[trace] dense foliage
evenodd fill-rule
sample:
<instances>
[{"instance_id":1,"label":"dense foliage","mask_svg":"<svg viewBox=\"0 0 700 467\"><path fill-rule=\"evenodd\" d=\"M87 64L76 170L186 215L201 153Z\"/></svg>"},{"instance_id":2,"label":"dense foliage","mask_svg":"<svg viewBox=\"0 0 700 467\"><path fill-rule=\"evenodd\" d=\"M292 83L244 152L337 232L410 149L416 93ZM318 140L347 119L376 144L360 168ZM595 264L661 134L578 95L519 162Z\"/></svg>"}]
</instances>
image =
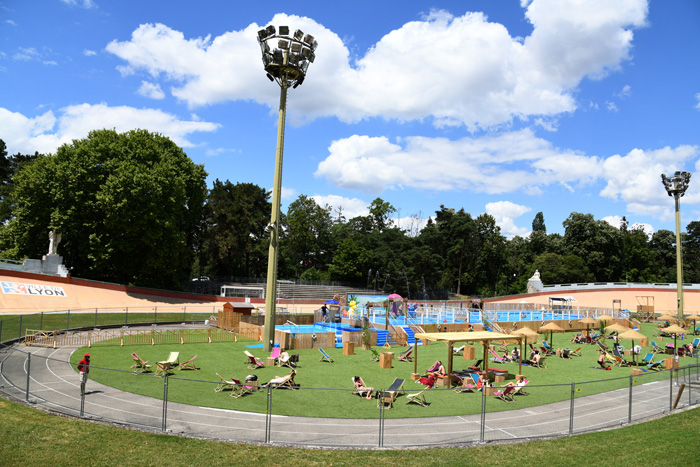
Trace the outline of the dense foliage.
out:
<instances>
[{"instance_id":1,"label":"dense foliage","mask_svg":"<svg viewBox=\"0 0 700 467\"><path fill-rule=\"evenodd\" d=\"M56 155L8 156L0 139L0 215L4 216L0 234L0 256L12 259L37 258L46 252L49 229L64 234L58 249L75 276L151 287L182 288L191 276L224 276L265 278L269 242L270 192L254 184L215 180L210 190L205 189L203 167L195 165L183 151L166 138L140 130L121 134L103 129L59 149ZM435 298L433 291L444 290L463 295L493 296L525 292L528 278L538 269L545 284L587 282L676 282L675 233L664 229L649 236L640 228L630 228L624 218L618 227L596 219L592 215L574 212L563 222L564 234L548 234L543 212L535 214L529 236L505 239L492 216L483 213L475 217L461 209L441 206L422 228L399 229L392 220L397 209L379 197L368 205L368 215L345 219L342 207L319 206L311 197L300 195L283 214L278 267L280 279L339 281L399 293L414 299ZM683 235L685 282L700 282L700 222L692 221Z\"/></svg>"}]
</instances>

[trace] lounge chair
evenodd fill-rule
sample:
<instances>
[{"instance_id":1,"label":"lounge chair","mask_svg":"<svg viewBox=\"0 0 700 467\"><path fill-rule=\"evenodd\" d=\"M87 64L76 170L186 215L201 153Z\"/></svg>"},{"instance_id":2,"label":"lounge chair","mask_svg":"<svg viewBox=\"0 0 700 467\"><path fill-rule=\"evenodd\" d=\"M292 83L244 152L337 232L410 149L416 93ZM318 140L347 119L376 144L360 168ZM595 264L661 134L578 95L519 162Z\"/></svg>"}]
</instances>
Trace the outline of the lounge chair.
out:
<instances>
[{"instance_id":1,"label":"lounge chair","mask_svg":"<svg viewBox=\"0 0 700 467\"><path fill-rule=\"evenodd\" d=\"M462 355L465 347L465 345L463 345L461 346L453 349L453 354L456 355Z\"/></svg>"},{"instance_id":2,"label":"lounge chair","mask_svg":"<svg viewBox=\"0 0 700 467\"><path fill-rule=\"evenodd\" d=\"M372 356L370 357L370 361L373 362L378 362L380 359L380 355L375 349L371 348L370 349Z\"/></svg>"},{"instance_id":3,"label":"lounge chair","mask_svg":"<svg viewBox=\"0 0 700 467\"><path fill-rule=\"evenodd\" d=\"M280 359L279 361L279 365L280 367L285 366L291 369L295 368L298 366L299 358L299 354L291 354L287 360Z\"/></svg>"},{"instance_id":4,"label":"lounge chair","mask_svg":"<svg viewBox=\"0 0 700 467\"><path fill-rule=\"evenodd\" d=\"M322 348L319 348L319 350L322 355L322 356L319 360L319 362L327 362L332 363L334 362L333 358L326 353Z\"/></svg>"},{"instance_id":5,"label":"lounge chair","mask_svg":"<svg viewBox=\"0 0 700 467\"><path fill-rule=\"evenodd\" d=\"M544 349L545 354L550 355L555 353L555 352L552 348L547 341L542 341L542 345L541 349Z\"/></svg>"},{"instance_id":6,"label":"lounge chair","mask_svg":"<svg viewBox=\"0 0 700 467\"><path fill-rule=\"evenodd\" d=\"M194 360L198 357L196 355L190 359L186 362L178 364L178 370L198 370L194 364Z\"/></svg>"},{"instance_id":7,"label":"lounge chair","mask_svg":"<svg viewBox=\"0 0 700 467\"><path fill-rule=\"evenodd\" d=\"M179 364L179 352L170 352L167 360L159 362L157 362L157 366L156 370L154 374L155 376L159 376L164 375L169 373L174 365Z\"/></svg>"},{"instance_id":8,"label":"lounge chair","mask_svg":"<svg viewBox=\"0 0 700 467\"><path fill-rule=\"evenodd\" d=\"M653 354L660 353L664 353L665 351L664 349L656 344L657 343L653 341L651 342L652 352Z\"/></svg>"},{"instance_id":9,"label":"lounge chair","mask_svg":"<svg viewBox=\"0 0 700 467\"><path fill-rule=\"evenodd\" d=\"M505 358L499 356L491 347L489 347L489 351L491 352L494 357L489 360L494 361L501 363L505 363L509 361L510 360L503 359Z\"/></svg>"},{"instance_id":10,"label":"lounge chair","mask_svg":"<svg viewBox=\"0 0 700 467\"><path fill-rule=\"evenodd\" d=\"M471 374L463 377L456 376L459 378L461 384L458 385L453 391L457 393L470 392L474 392L478 389L473 379Z\"/></svg>"},{"instance_id":11,"label":"lounge chair","mask_svg":"<svg viewBox=\"0 0 700 467\"><path fill-rule=\"evenodd\" d=\"M547 355L542 355L538 363L531 365L531 366L542 369L546 369L547 368L546 363Z\"/></svg>"},{"instance_id":12,"label":"lounge chair","mask_svg":"<svg viewBox=\"0 0 700 467\"><path fill-rule=\"evenodd\" d=\"M639 363L646 366L649 370L660 371L662 370L661 366L663 362L662 361L654 362L653 360L654 354L652 353L646 353L645 357L641 360L640 361Z\"/></svg>"},{"instance_id":13,"label":"lounge chair","mask_svg":"<svg viewBox=\"0 0 700 467\"><path fill-rule=\"evenodd\" d=\"M147 364L150 362L142 360L137 354L133 353L132 352L133 364L130 369L134 370L134 374L142 373L151 371L151 365Z\"/></svg>"},{"instance_id":14,"label":"lounge chair","mask_svg":"<svg viewBox=\"0 0 700 467\"><path fill-rule=\"evenodd\" d=\"M408 347L405 351L401 352L398 356L398 360L401 361L411 362L413 359L411 355L413 350L413 347Z\"/></svg>"},{"instance_id":15,"label":"lounge chair","mask_svg":"<svg viewBox=\"0 0 700 467\"><path fill-rule=\"evenodd\" d=\"M632 365L632 363L628 361L625 360L618 347L613 347L613 356L620 362L620 366L628 366Z\"/></svg>"},{"instance_id":16,"label":"lounge chair","mask_svg":"<svg viewBox=\"0 0 700 467\"><path fill-rule=\"evenodd\" d=\"M357 380L355 376L354 375L351 379L353 384L353 390L352 394L356 394L360 396L362 398L367 398L367 392L369 392L371 396L372 391L368 389L359 390L356 385ZM366 386L364 382L360 376L359 379L360 382L363 387L367 387Z\"/></svg>"},{"instance_id":17,"label":"lounge chair","mask_svg":"<svg viewBox=\"0 0 700 467\"><path fill-rule=\"evenodd\" d=\"M386 407L387 403L390 409L399 393L403 391L403 385L406 380L402 379L396 378L393 382L391 386L387 389L383 391L379 398L377 407L380 408L382 405Z\"/></svg>"},{"instance_id":18,"label":"lounge chair","mask_svg":"<svg viewBox=\"0 0 700 467\"><path fill-rule=\"evenodd\" d=\"M244 355L245 354L247 358L246 362L248 365L248 369L254 370L256 369L263 368L265 365L263 361L257 358L249 352L248 351L244 351Z\"/></svg>"},{"instance_id":19,"label":"lounge chair","mask_svg":"<svg viewBox=\"0 0 700 467\"><path fill-rule=\"evenodd\" d=\"M575 350L570 351L568 355L575 356L581 357L582 355L581 353L582 347L580 347Z\"/></svg>"},{"instance_id":20,"label":"lounge chair","mask_svg":"<svg viewBox=\"0 0 700 467\"><path fill-rule=\"evenodd\" d=\"M253 387L246 385L239 380L234 378L230 379L233 383L232 392L230 395L230 397L238 398L245 395L253 393Z\"/></svg>"},{"instance_id":21,"label":"lounge chair","mask_svg":"<svg viewBox=\"0 0 700 467\"><path fill-rule=\"evenodd\" d=\"M281 348L277 347L273 348L273 349L269 358L274 359L274 363L276 364L278 359L280 356L281 352Z\"/></svg>"},{"instance_id":22,"label":"lounge chair","mask_svg":"<svg viewBox=\"0 0 700 467\"><path fill-rule=\"evenodd\" d=\"M601 341L597 341L595 342L601 351L603 351L607 352L608 350L607 346L603 343Z\"/></svg>"},{"instance_id":23,"label":"lounge chair","mask_svg":"<svg viewBox=\"0 0 700 467\"><path fill-rule=\"evenodd\" d=\"M294 381L294 377L297 371L293 370L289 374L283 377L277 378L270 380L269 385L274 388L287 388L292 390L296 390L296 385Z\"/></svg>"},{"instance_id":24,"label":"lounge chair","mask_svg":"<svg viewBox=\"0 0 700 467\"><path fill-rule=\"evenodd\" d=\"M529 381L527 380L523 380L522 382L518 382L514 387L514 390L512 394L513 396L518 395L529 395L529 393L523 388L527 385Z\"/></svg>"},{"instance_id":25,"label":"lounge chair","mask_svg":"<svg viewBox=\"0 0 700 467\"><path fill-rule=\"evenodd\" d=\"M507 386L509 387L504 388L504 390L495 392L494 395L495 396L500 399L506 402L513 402L514 400L513 394L516 387L512 386Z\"/></svg>"},{"instance_id":26,"label":"lounge chair","mask_svg":"<svg viewBox=\"0 0 700 467\"><path fill-rule=\"evenodd\" d=\"M694 348L698 348L696 347L700 346L700 338L695 338L692 343L693 347Z\"/></svg>"},{"instance_id":27,"label":"lounge chair","mask_svg":"<svg viewBox=\"0 0 700 467\"><path fill-rule=\"evenodd\" d=\"M406 404L415 403L422 406L423 407L428 407L429 403L426 400L424 395L425 389L417 393L407 394L406 396L407 400Z\"/></svg>"},{"instance_id":28,"label":"lounge chair","mask_svg":"<svg viewBox=\"0 0 700 467\"><path fill-rule=\"evenodd\" d=\"M439 360L435 362L433 366L428 369L426 369L426 372L430 373L435 372L437 371L441 364L441 363Z\"/></svg>"},{"instance_id":29,"label":"lounge chair","mask_svg":"<svg viewBox=\"0 0 700 467\"><path fill-rule=\"evenodd\" d=\"M227 380L217 373L216 373L219 378L219 381L217 385L214 390L214 392L221 392L226 389L234 389L235 383L232 381Z\"/></svg>"}]
</instances>

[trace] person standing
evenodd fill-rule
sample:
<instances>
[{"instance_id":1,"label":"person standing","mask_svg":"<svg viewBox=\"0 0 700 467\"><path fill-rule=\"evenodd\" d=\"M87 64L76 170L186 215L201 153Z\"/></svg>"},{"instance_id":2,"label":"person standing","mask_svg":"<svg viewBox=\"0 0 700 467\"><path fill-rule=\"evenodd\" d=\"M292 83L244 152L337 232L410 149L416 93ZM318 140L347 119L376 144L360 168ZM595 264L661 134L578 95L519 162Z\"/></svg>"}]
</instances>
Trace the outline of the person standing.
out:
<instances>
[{"instance_id":1,"label":"person standing","mask_svg":"<svg viewBox=\"0 0 700 467\"><path fill-rule=\"evenodd\" d=\"M324 303L321 308L322 314L322 318L323 322L326 322L327 313L328 309L325 303Z\"/></svg>"},{"instance_id":2,"label":"person standing","mask_svg":"<svg viewBox=\"0 0 700 467\"><path fill-rule=\"evenodd\" d=\"M89 372L90 360L90 353L85 353L83 358L79 362L77 368L80 373L81 383L80 382L81 391L81 395L85 395L85 387L87 376Z\"/></svg>"}]
</instances>

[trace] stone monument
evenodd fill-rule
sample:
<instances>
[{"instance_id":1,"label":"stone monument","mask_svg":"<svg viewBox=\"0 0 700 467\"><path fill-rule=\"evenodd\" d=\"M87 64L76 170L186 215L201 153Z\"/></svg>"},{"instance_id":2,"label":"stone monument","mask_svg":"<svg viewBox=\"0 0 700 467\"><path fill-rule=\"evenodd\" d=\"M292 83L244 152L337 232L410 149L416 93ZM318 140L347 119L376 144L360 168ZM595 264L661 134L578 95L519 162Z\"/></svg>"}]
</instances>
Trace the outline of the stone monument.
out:
<instances>
[{"instance_id":1,"label":"stone monument","mask_svg":"<svg viewBox=\"0 0 700 467\"><path fill-rule=\"evenodd\" d=\"M527 288L527 293L535 293L543 291L543 284L541 280L539 271L537 269L531 278L528 279Z\"/></svg>"}]
</instances>

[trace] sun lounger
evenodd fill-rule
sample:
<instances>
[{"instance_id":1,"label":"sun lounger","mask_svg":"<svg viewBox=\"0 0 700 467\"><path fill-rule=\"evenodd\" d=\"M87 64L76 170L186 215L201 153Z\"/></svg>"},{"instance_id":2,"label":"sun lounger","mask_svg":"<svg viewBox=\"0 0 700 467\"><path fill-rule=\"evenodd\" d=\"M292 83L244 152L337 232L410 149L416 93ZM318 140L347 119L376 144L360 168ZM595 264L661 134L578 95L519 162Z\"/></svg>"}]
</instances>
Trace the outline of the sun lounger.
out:
<instances>
[{"instance_id":1,"label":"sun lounger","mask_svg":"<svg viewBox=\"0 0 700 467\"><path fill-rule=\"evenodd\" d=\"M151 371L151 365L147 364L150 362L142 360L137 354L133 353L132 352L133 364L130 369L134 370L134 374L142 373Z\"/></svg>"},{"instance_id":2,"label":"sun lounger","mask_svg":"<svg viewBox=\"0 0 700 467\"><path fill-rule=\"evenodd\" d=\"M645 356L639 363L646 366L649 370L660 371L661 369L660 367L663 361L653 362L654 353L647 353Z\"/></svg>"},{"instance_id":3,"label":"sun lounger","mask_svg":"<svg viewBox=\"0 0 700 467\"><path fill-rule=\"evenodd\" d=\"M619 348L617 347L613 347L613 356L617 359L621 367L622 366L630 366L632 363L625 360L620 352Z\"/></svg>"},{"instance_id":4,"label":"sun lounger","mask_svg":"<svg viewBox=\"0 0 700 467\"><path fill-rule=\"evenodd\" d=\"M465 345L463 345L461 346L453 349L453 354L456 355L462 355L465 347Z\"/></svg>"},{"instance_id":5,"label":"sun lounger","mask_svg":"<svg viewBox=\"0 0 700 467\"><path fill-rule=\"evenodd\" d=\"M233 385L232 390L230 397L238 398L244 395L251 394L253 393L253 387L246 385L239 380L232 378Z\"/></svg>"},{"instance_id":6,"label":"sun lounger","mask_svg":"<svg viewBox=\"0 0 700 467\"><path fill-rule=\"evenodd\" d=\"M491 348L489 348L489 350L494 357L489 360L494 361L501 363L504 363L509 361L501 357Z\"/></svg>"},{"instance_id":7,"label":"sun lounger","mask_svg":"<svg viewBox=\"0 0 700 467\"><path fill-rule=\"evenodd\" d=\"M281 348L277 347L273 348L273 349L269 358L274 359L274 363L276 364L279 357L281 353Z\"/></svg>"},{"instance_id":8,"label":"sun lounger","mask_svg":"<svg viewBox=\"0 0 700 467\"><path fill-rule=\"evenodd\" d=\"M234 381L227 380L217 373L216 373L219 378L219 381L217 385L214 390L214 392L221 392L226 389L233 389L235 385Z\"/></svg>"},{"instance_id":9,"label":"sun lounger","mask_svg":"<svg viewBox=\"0 0 700 467\"><path fill-rule=\"evenodd\" d=\"M407 397L407 401L406 404L415 403L422 406L423 407L428 407L429 404L427 402L424 395L425 389L417 393L407 394L406 399Z\"/></svg>"},{"instance_id":10,"label":"sun lounger","mask_svg":"<svg viewBox=\"0 0 700 467\"><path fill-rule=\"evenodd\" d=\"M157 366L156 370L154 374L156 376L161 376L169 373L174 365L179 364L179 352L170 352L167 360L159 362L157 362Z\"/></svg>"},{"instance_id":11,"label":"sun lounger","mask_svg":"<svg viewBox=\"0 0 700 467\"><path fill-rule=\"evenodd\" d=\"M367 392L370 392L370 398L371 396L371 392L373 392L368 389L365 389L361 390L357 388L356 383L356 379L354 376L351 378L353 385L353 390L352 394L356 394L363 398L367 398ZM360 378L361 385L366 387L364 381Z\"/></svg>"},{"instance_id":12,"label":"sun lounger","mask_svg":"<svg viewBox=\"0 0 700 467\"><path fill-rule=\"evenodd\" d=\"M457 393L470 392L475 392L477 389L477 387L471 376L472 375L468 375L463 377L455 376L460 379L460 384L453 391Z\"/></svg>"},{"instance_id":13,"label":"sun lounger","mask_svg":"<svg viewBox=\"0 0 700 467\"><path fill-rule=\"evenodd\" d=\"M370 357L370 361L373 362L377 362L380 360L380 356L378 352L375 349L371 348L370 349L372 356Z\"/></svg>"},{"instance_id":14,"label":"sun lounger","mask_svg":"<svg viewBox=\"0 0 700 467\"><path fill-rule=\"evenodd\" d=\"M436 361L434 365L430 368L425 370L427 371L425 372L431 373L437 371L441 364L441 362L440 361Z\"/></svg>"},{"instance_id":15,"label":"sun lounger","mask_svg":"<svg viewBox=\"0 0 700 467\"><path fill-rule=\"evenodd\" d=\"M380 408L383 404L386 408L387 404L390 409L393 405L393 403L398 395L403 389L404 379L396 378L392 384L389 388L383 391L379 398L377 407Z\"/></svg>"},{"instance_id":16,"label":"sun lounger","mask_svg":"<svg viewBox=\"0 0 700 467\"><path fill-rule=\"evenodd\" d=\"M328 362L332 363L334 362L333 358L326 353L323 348L319 348L319 350L322 355L322 356L319 360L319 362Z\"/></svg>"},{"instance_id":17,"label":"sun lounger","mask_svg":"<svg viewBox=\"0 0 700 467\"><path fill-rule=\"evenodd\" d=\"M498 391L494 393L494 396L506 402L512 402L514 401L513 394L515 388L512 386L508 386L502 391Z\"/></svg>"},{"instance_id":18,"label":"sun lounger","mask_svg":"<svg viewBox=\"0 0 700 467\"><path fill-rule=\"evenodd\" d=\"M196 355L190 359L186 362L178 364L178 370L189 370L187 369L193 370L197 370L199 369L195 367L194 362L194 361L197 357L197 355Z\"/></svg>"},{"instance_id":19,"label":"sun lounger","mask_svg":"<svg viewBox=\"0 0 700 467\"><path fill-rule=\"evenodd\" d=\"M276 388L287 388L292 390L296 390L294 379L296 373L293 369L289 374L283 377L271 379L269 383L271 387Z\"/></svg>"},{"instance_id":20,"label":"sun lounger","mask_svg":"<svg viewBox=\"0 0 700 467\"><path fill-rule=\"evenodd\" d=\"M518 395L529 395L529 394L524 388L528 383L530 381L526 380L521 381L523 382L519 382L514 386L514 390L512 394L513 396Z\"/></svg>"},{"instance_id":21,"label":"sun lounger","mask_svg":"<svg viewBox=\"0 0 700 467\"><path fill-rule=\"evenodd\" d=\"M660 353L664 353L665 351L662 347L658 346L655 341L654 343L653 341L651 342L652 352L653 354Z\"/></svg>"},{"instance_id":22,"label":"sun lounger","mask_svg":"<svg viewBox=\"0 0 700 467\"><path fill-rule=\"evenodd\" d=\"M299 354L291 354L287 360L281 359L279 361L279 365L280 367L285 366L291 369L295 368L298 366L299 358Z\"/></svg>"},{"instance_id":23,"label":"sun lounger","mask_svg":"<svg viewBox=\"0 0 700 467\"><path fill-rule=\"evenodd\" d=\"M248 351L244 351L244 355L245 354L247 358L246 362L248 365L248 369L254 370L256 369L263 368L265 365L263 361L257 358L249 352Z\"/></svg>"},{"instance_id":24,"label":"sun lounger","mask_svg":"<svg viewBox=\"0 0 700 467\"><path fill-rule=\"evenodd\" d=\"M582 355L581 353L582 347L580 347L575 350L569 352L571 353L568 353L572 356L576 356L581 357Z\"/></svg>"},{"instance_id":25,"label":"sun lounger","mask_svg":"<svg viewBox=\"0 0 700 467\"><path fill-rule=\"evenodd\" d=\"M408 347L405 351L401 352L398 356L398 360L401 361L411 362L412 360L411 353L412 355L413 347Z\"/></svg>"}]
</instances>

